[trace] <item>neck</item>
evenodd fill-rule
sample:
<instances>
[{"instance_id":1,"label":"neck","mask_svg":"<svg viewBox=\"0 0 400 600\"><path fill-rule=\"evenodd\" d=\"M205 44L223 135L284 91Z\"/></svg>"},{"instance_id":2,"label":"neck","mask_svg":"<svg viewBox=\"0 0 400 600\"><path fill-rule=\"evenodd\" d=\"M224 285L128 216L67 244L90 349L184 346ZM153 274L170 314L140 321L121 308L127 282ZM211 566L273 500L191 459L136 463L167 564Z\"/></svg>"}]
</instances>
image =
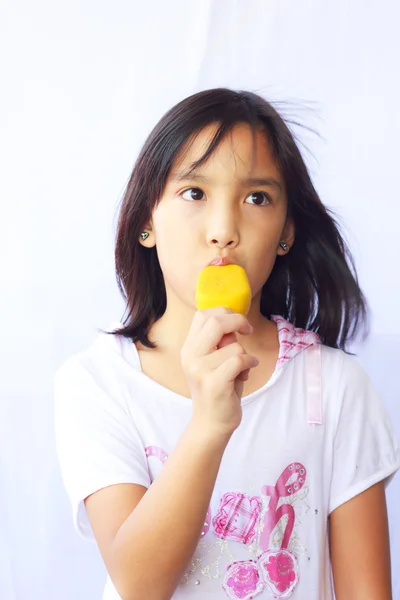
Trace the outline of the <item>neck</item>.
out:
<instances>
[{"instance_id":1,"label":"neck","mask_svg":"<svg viewBox=\"0 0 400 600\"><path fill-rule=\"evenodd\" d=\"M175 298L167 298L167 307L163 316L157 321L152 326L149 334L150 340L156 343L157 347L160 351L179 352L184 344L186 339L193 319L195 314L195 309L180 302ZM254 330L252 336L242 336L238 335L238 341L248 350L253 347L275 345L277 341L277 331L276 326L265 318L260 312L260 294L253 299L249 313L247 317Z\"/></svg>"}]
</instances>

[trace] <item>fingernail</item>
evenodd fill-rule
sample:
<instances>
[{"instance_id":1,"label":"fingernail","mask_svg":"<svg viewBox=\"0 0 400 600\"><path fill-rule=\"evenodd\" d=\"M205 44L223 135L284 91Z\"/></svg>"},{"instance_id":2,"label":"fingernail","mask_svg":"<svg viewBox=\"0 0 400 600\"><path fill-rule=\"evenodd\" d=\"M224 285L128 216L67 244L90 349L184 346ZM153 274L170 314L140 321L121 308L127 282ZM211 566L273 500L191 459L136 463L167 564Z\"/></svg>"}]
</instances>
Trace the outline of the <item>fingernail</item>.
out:
<instances>
[{"instance_id":1,"label":"fingernail","mask_svg":"<svg viewBox=\"0 0 400 600\"><path fill-rule=\"evenodd\" d=\"M258 359L255 357L253 357L255 365L258 365L259 363L259 359Z\"/></svg>"}]
</instances>

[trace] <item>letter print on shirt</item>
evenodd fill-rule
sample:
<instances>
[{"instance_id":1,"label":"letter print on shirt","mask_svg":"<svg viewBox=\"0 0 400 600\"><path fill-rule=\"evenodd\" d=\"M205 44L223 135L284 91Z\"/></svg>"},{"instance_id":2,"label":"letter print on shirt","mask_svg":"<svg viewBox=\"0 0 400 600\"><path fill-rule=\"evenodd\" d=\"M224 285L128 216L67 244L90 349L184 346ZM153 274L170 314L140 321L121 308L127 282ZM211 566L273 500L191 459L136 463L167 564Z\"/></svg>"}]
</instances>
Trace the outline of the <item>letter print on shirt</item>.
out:
<instances>
[{"instance_id":1,"label":"letter print on shirt","mask_svg":"<svg viewBox=\"0 0 400 600\"><path fill-rule=\"evenodd\" d=\"M262 551L256 560L235 562L228 566L223 582L223 587L229 598L245 600L249 600L262 593L265 589L270 590L275 598L287 598L291 595L299 580L298 564L296 555L288 548L295 524L295 511L292 504L285 502L285 499L300 491L304 486L307 474L305 466L298 462L287 465L274 486L263 486L261 491L264 496L269 497L269 503L265 511L260 529L259 546ZM285 523L279 549L271 549L270 542L271 535L286 516ZM225 523L238 522L237 504L231 511L230 519L225 517ZM232 528L236 535L238 529L242 532L246 532L250 529L240 522L240 528ZM224 529L226 537L232 536L232 530L229 526ZM241 542L246 543L246 537L242 534ZM247 502L254 502L256 498L252 498ZM248 523L252 522L249 514ZM225 494L221 502L220 509L222 504Z\"/></svg>"},{"instance_id":2,"label":"letter print on shirt","mask_svg":"<svg viewBox=\"0 0 400 600\"><path fill-rule=\"evenodd\" d=\"M203 539L212 527L212 531L218 539L210 544L200 539L195 556L181 583L188 583L191 576L198 571L209 579L223 579L222 586L228 597L234 600L250 600L266 591L268 596L285 599L291 596L299 580L299 572L297 556L294 550L297 546L297 539L294 535L296 515L293 505L296 499L305 499L309 489L305 485L307 474L305 466L298 461L285 467L274 486L264 485L261 490L262 496L251 495L235 492L227 492L222 495L216 515L212 518L211 509L208 510L201 536ZM234 559L234 546L229 545L229 541L247 546L253 558L239 561ZM155 457L164 464L169 455L157 446L150 446L145 449L147 458ZM223 576L220 571L220 563L223 558L227 558L229 563ZM194 584L201 584L198 579Z\"/></svg>"},{"instance_id":3,"label":"letter print on shirt","mask_svg":"<svg viewBox=\"0 0 400 600\"><path fill-rule=\"evenodd\" d=\"M219 508L217 514L212 521L215 535L220 538L225 539L229 539L246 544L250 544L256 536L256 532L261 512L261 499L256 496L251 497L243 493L226 493L221 497Z\"/></svg>"}]
</instances>

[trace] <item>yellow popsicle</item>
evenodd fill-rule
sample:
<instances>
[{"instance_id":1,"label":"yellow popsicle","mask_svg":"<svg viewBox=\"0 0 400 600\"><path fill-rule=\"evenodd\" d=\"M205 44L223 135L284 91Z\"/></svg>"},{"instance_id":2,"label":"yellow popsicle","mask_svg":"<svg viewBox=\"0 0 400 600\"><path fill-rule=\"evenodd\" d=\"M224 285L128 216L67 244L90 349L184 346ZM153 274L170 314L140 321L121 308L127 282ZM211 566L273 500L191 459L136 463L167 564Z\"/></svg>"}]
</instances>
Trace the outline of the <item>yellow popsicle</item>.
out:
<instances>
[{"instance_id":1,"label":"yellow popsicle","mask_svg":"<svg viewBox=\"0 0 400 600\"><path fill-rule=\"evenodd\" d=\"M249 311L252 297L249 282L245 271L240 265L233 264L222 266L208 266L201 271L198 279L196 291L196 306L198 310L204 310L217 307L223 307L231 309L233 312L240 313L246 316Z\"/></svg>"}]
</instances>

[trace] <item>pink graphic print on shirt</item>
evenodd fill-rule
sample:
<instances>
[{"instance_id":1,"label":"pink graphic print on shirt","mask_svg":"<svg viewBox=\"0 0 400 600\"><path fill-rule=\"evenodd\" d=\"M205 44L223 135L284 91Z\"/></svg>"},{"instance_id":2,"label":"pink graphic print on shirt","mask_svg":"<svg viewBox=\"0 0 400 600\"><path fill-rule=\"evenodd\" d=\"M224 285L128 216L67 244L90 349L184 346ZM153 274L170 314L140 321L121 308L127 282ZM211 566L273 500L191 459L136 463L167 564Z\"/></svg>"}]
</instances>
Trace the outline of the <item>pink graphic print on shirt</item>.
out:
<instances>
[{"instance_id":1,"label":"pink graphic print on shirt","mask_svg":"<svg viewBox=\"0 0 400 600\"><path fill-rule=\"evenodd\" d=\"M264 586L260 578L257 565L254 561L241 561L239 562L234 562L229 568L227 575L224 579L223 584L223 588L229 597L233 600L239 599L242 600L250 600L264 591Z\"/></svg>"},{"instance_id":2,"label":"pink graphic print on shirt","mask_svg":"<svg viewBox=\"0 0 400 600\"><path fill-rule=\"evenodd\" d=\"M307 473L305 467L300 463L291 463L282 473L274 486L262 486L262 494L270 497L259 539L259 546L263 551L256 561L239 561L228 565L222 586L230 600L249 600L262 593L267 586L276 598L289 598L299 581L297 558L288 548L295 522L295 513L292 505L283 503L278 507L279 501L301 490L305 483ZM260 518L262 504L260 497L231 492L222 496L217 514L212 520L215 536L224 539L228 539L245 544L251 544L256 536ZM276 551L269 549L271 534L284 515L288 515L280 549ZM157 457L163 464L169 456L158 446L148 446L145 450L147 458ZM211 511L209 507L202 533L203 537L209 530L211 522Z\"/></svg>"},{"instance_id":3,"label":"pink graphic print on shirt","mask_svg":"<svg viewBox=\"0 0 400 600\"><path fill-rule=\"evenodd\" d=\"M250 598L261 593L267 586L276 598L289 598L298 583L299 578L297 558L288 548L295 522L295 513L292 505L283 503L279 506L280 501L300 491L305 483L307 473L305 467L300 463L296 462L289 465L284 470L274 486L263 486L262 493L270 498L266 511L260 535L259 546L263 551L256 563L249 561L241 563L233 563L228 566L223 583L224 590L231 599ZM239 500L247 499L247 505L244 501L244 507L249 507L249 498L242 494L224 494L221 500L219 512L213 521L214 528L221 522L225 524L225 529L220 528L224 537L234 539L232 533L238 533L229 523L237 524ZM276 551L269 549L271 534L281 519L287 514L287 519L280 549ZM256 531L259 520L260 511L258 509L253 522L249 510L244 510L242 516L246 524L253 524L253 528L247 527L248 531ZM246 544L244 532L246 528L242 525L241 530L240 540ZM252 496L251 501L259 500L256 506L261 507L261 499ZM245 596L243 581L246 577ZM253 575L257 568L258 578Z\"/></svg>"},{"instance_id":4,"label":"pink graphic print on shirt","mask_svg":"<svg viewBox=\"0 0 400 600\"><path fill-rule=\"evenodd\" d=\"M254 540L261 511L261 500L258 496L251 497L242 493L226 493L221 497L219 508L217 514L212 521L215 535L222 539L228 539L245 544L249 544Z\"/></svg>"},{"instance_id":5,"label":"pink graphic print on shirt","mask_svg":"<svg viewBox=\"0 0 400 600\"><path fill-rule=\"evenodd\" d=\"M295 513L292 504L283 504L278 508L279 501L301 490L305 483L306 477L306 468L300 463L292 463L284 470L276 482L275 486L264 486L261 491L265 495L271 497L264 520L264 526L260 535L260 547L264 550L268 550L270 543L270 535L280 520L284 515L288 515L284 534L281 547L287 549L293 531L295 520Z\"/></svg>"},{"instance_id":6,"label":"pink graphic print on shirt","mask_svg":"<svg viewBox=\"0 0 400 600\"><path fill-rule=\"evenodd\" d=\"M272 551L267 551L262 554L257 561L258 567L262 580L268 585L275 597L279 598L288 598L291 594L298 582L298 569L297 560L294 554L287 550L282 549L276 552Z\"/></svg>"}]
</instances>

